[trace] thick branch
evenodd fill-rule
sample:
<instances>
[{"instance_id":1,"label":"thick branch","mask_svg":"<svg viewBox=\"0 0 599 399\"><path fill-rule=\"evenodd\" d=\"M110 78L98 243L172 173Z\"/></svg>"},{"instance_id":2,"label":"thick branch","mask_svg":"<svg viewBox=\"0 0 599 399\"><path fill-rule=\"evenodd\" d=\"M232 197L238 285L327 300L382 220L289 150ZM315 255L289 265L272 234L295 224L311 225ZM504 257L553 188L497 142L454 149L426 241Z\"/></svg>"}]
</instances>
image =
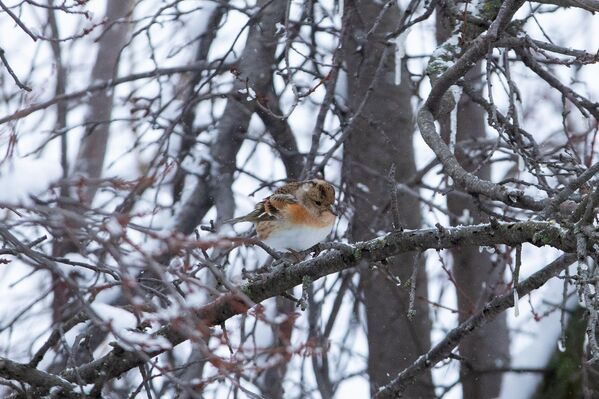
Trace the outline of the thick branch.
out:
<instances>
[{"instance_id":1,"label":"thick branch","mask_svg":"<svg viewBox=\"0 0 599 399\"><path fill-rule=\"evenodd\" d=\"M313 280L355 266L362 262L375 262L402 253L416 250L439 249L463 246L480 246L501 244L514 245L528 242L538 246L549 245L567 252L575 252L575 240L563 229L559 225L545 222L529 221L525 222L501 224L497 223L442 229L428 229L390 233L372 240L351 244L332 244L328 247L333 249L315 258L290 266L281 266L244 285L241 290L254 302L259 302L280 294L300 284L306 276ZM67 370L62 377L73 382L77 377L86 382L93 382L99 373L104 373L108 379L117 377L127 371L144 363L144 358L156 356L165 350L144 353L142 357L135 352L128 352L120 348L116 348L106 356L80 367L76 370ZM221 296L214 301L196 310L195 316L207 326L217 325L234 316L245 312L248 308L245 299L233 293L228 293ZM170 325L163 328L157 333L176 345L190 338L174 326Z\"/></svg>"},{"instance_id":2,"label":"thick branch","mask_svg":"<svg viewBox=\"0 0 599 399\"><path fill-rule=\"evenodd\" d=\"M503 3L497 17L490 26L486 34L481 34L471 43L463 54L455 63L436 79L424 107L429 109L436 116L444 94L447 90L461 78L479 61L487 54L489 49L499 37L499 33L501 33L515 12L520 8L524 1L520 0L511 0Z\"/></svg>"},{"instance_id":3,"label":"thick branch","mask_svg":"<svg viewBox=\"0 0 599 399\"><path fill-rule=\"evenodd\" d=\"M479 178L463 169L453 154L437 132L434 122L448 89L467 73L475 63L481 60L498 39L516 11L520 8L524 1L520 0L509 0L502 3L497 16L485 34L479 35L469 46L460 58L437 78L435 80L429 96L419 112L417 121L423 139L432 150L443 165L445 171L457 184L468 192L483 195L511 206L534 210L542 210L545 206L544 202L538 201L518 190L508 188Z\"/></svg>"},{"instance_id":4,"label":"thick branch","mask_svg":"<svg viewBox=\"0 0 599 399\"><path fill-rule=\"evenodd\" d=\"M475 175L464 170L436 130L433 114L428 108L424 107L418 112L417 122L422 136L427 145L432 149L443 166L445 171L455 182L459 186L469 193L481 194L491 199L503 202L509 205L539 211L544 208L545 202L535 200L521 191L502 186L480 178Z\"/></svg>"},{"instance_id":5,"label":"thick branch","mask_svg":"<svg viewBox=\"0 0 599 399\"><path fill-rule=\"evenodd\" d=\"M61 397L68 398L79 398L81 396L73 392L73 385L69 382L60 377L39 370L24 364L14 362L6 358L0 357L0 375L4 378L26 383L33 387L39 388L50 389L54 387L58 387L62 388Z\"/></svg>"}]
</instances>

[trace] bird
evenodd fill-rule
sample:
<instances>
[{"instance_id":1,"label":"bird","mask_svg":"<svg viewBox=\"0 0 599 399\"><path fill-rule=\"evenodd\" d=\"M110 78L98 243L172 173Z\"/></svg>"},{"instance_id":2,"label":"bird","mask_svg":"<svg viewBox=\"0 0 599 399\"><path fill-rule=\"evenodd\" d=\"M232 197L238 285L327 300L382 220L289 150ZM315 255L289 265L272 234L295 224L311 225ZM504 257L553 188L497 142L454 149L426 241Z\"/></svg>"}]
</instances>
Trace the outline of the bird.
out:
<instances>
[{"instance_id":1,"label":"bird","mask_svg":"<svg viewBox=\"0 0 599 399\"><path fill-rule=\"evenodd\" d=\"M256 205L254 210L246 215L225 221L224 223L231 224L242 222L253 222L256 228L257 238L269 247L277 251L285 251L296 252L308 249L325 240L332 230L336 219L336 214L333 208L335 197L335 189L330 183L321 179L311 179L307 180L290 182L275 190L273 194L265 198Z\"/></svg>"}]
</instances>

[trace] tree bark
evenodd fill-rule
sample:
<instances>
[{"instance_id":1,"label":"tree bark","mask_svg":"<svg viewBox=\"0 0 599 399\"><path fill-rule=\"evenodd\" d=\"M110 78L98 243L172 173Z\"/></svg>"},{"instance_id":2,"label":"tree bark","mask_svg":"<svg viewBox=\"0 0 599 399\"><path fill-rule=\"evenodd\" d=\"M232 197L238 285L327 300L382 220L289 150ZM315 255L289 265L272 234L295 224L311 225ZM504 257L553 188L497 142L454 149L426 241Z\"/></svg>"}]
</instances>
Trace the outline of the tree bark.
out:
<instances>
[{"instance_id":1,"label":"tree bark","mask_svg":"<svg viewBox=\"0 0 599 399\"><path fill-rule=\"evenodd\" d=\"M99 178L102 172L110 130L110 123L113 107L114 90L102 90L90 98L85 123L86 128L74 167L74 174L91 179ZM100 38L96 58L90 80L93 82L110 80L117 75L121 52L128 39L129 24L122 21L114 22L120 19L125 18L130 14L133 4L133 0L106 2L106 18L110 25ZM84 186L81 191L81 200L87 204L91 204L97 189L97 183L91 182Z\"/></svg>"},{"instance_id":2,"label":"tree bark","mask_svg":"<svg viewBox=\"0 0 599 399\"><path fill-rule=\"evenodd\" d=\"M83 177L89 179L96 179L101 177L110 130L110 124L113 106L113 90L103 90L90 97L87 113L84 124L86 128L71 175ZM99 39L98 51L90 79L92 82L109 80L115 76L118 70L120 54L128 39L129 23L121 21L114 23L120 19L126 18L132 12L133 0L107 1L105 14L108 28ZM76 236L77 226L72 226L68 219L54 233L53 250L53 256L61 257L70 252L78 252L78 244ZM60 321L73 315L76 310L65 308L71 296L66 282L62 281L59 276L53 274L53 321ZM97 190L97 182L89 181L77 190L82 204L91 205ZM71 210L75 212L84 212L81 208L69 198L75 194L68 191L66 181L61 191L61 198L58 203L61 208ZM66 122L66 109L62 109L65 103L61 102L59 106L59 118L57 127ZM62 86L63 91L67 82L61 81L60 70L57 85L57 95L61 94L58 88ZM63 141L63 168L66 168L66 137ZM60 46L53 44L55 54L60 54ZM69 175L69 171L63 170L63 176ZM57 26L52 34L58 35ZM51 25L54 18L50 16Z\"/></svg>"},{"instance_id":3,"label":"tree bark","mask_svg":"<svg viewBox=\"0 0 599 399\"><path fill-rule=\"evenodd\" d=\"M464 399L489 399L497 397L500 393L502 373L481 373L477 371L509 366L509 334L505 313L497 316L494 321L481 328L461 342L459 347L460 355L464 358L460 368L460 373ZM478 248L452 248L453 265L452 270L457 286L459 318L460 324L483 307L486 302L495 296L504 293L506 287L503 280L504 268L503 262L493 263L486 251L481 252ZM457 141L472 139L482 139L486 138L483 111L469 100L466 96L462 96L458 110L457 133ZM483 215L469 197L466 201L463 196L450 193L448 197L448 209L453 215L460 216L468 212L474 224L485 222L489 219ZM482 160L469 158L464 152L457 151L456 157L465 169L470 171L479 165L477 161ZM486 180L490 179L490 166L483 166L476 175ZM480 65L465 76L467 79L480 73ZM465 224L463 219L459 220L452 216L450 220L452 225Z\"/></svg>"},{"instance_id":4,"label":"tree bark","mask_svg":"<svg viewBox=\"0 0 599 399\"><path fill-rule=\"evenodd\" d=\"M233 217L235 207L232 193L233 176L236 170L236 156L245 138L252 114L251 110L243 104L246 97L238 92L249 87L255 92L258 99L263 99L267 94L272 81L272 67L275 62L275 52L278 41L275 34L277 23L283 22L287 3L280 1L261 0L256 3L261 12L250 28L246 45L238 63L237 77L218 126L218 132L211 147L210 156L213 162L210 166L210 172L200 179L177 218L177 230L187 234L191 233L212 206L216 206L219 221Z\"/></svg>"},{"instance_id":5,"label":"tree bark","mask_svg":"<svg viewBox=\"0 0 599 399\"><path fill-rule=\"evenodd\" d=\"M461 341L459 348L460 355L463 359L460 368L460 376L464 399L490 399L498 396L501 388L502 374L479 371L509 366L509 335L505 314L500 314L491 322ZM472 247L452 248L453 266L452 271L455 279L459 313L458 319L461 324L472 315L480 310L485 303L496 295L502 293L504 268L492 262L488 253ZM471 101L468 96L462 95L458 104L456 142L486 139L486 128L484 110ZM449 193L447 199L450 221L453 226L468 223L463 219L457 220L460 216L470 215L472 224L481 223L489 220L479 210L471 198L465 199L463 195ZM481 179L490 180L491 169L489 165L479 166L485 155L474 158L469 156L467 152L456 146L455 154L458 161L464 169L470 172L478 170L475 174ZM436 34L439 45L449 38L452 29L445 14L439 8ZM450 115L439 116L441 134L445 141L449 140L451 126ZM465 80L471 83L480 81L481 63L479 63L465 75ZM474 32L464 32L467 37Z\"/></svg>"},{"instance_id":6,"label":"tree bark","mask_svg":"<svg viewBox=\"0 0 599 399\"><path fill-rule=\"evenodd\" d=\"M394 29L400 11L395 4L387 10L377 29L364 41L384 5L379 1L347 1L345 12L349 12L351 32L343 45L348 77L348 103L354 113L370 90L369 96L344 146L343 175L354 209L350 232L352 241L373 238L378 231L393 230L392 213L388 205L392 196L387 175L394 164L396 168L396 182L407 181L416 171L412 141L413 115L410 103L411 93L406 67L400 85L395 85L395 62L391 52L385 50L384 35ZM364 270L361 275L367 319L369 353L368 364L371 392L388 383L392 375L407 367L430 346L430 323L426 301L417 301L415 306L416 316L412 321L408 319L409 290L394 283L380 269ZM417 198L398 192L400 223L407 228L420 227L421 215ZM409 282L416 254L412 252L390 258L387 267L390 272L404 282ZM406 393L409 398L425 398L434 397L431 375L425 371ZM427 298L427 280L424 269L420 263L416 280L417 298ZM375 83L370 91L373 78Z\"/></svg>"}]
</instances>

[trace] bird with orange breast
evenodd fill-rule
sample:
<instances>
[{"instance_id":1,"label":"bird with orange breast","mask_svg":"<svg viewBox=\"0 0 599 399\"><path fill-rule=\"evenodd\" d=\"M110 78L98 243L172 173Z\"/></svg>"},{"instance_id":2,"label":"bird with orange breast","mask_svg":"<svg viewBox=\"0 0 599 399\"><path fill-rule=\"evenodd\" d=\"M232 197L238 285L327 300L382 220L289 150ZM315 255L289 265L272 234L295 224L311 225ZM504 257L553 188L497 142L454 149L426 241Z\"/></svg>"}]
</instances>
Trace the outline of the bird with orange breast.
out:
<instances>
[{"instance_id":1,"label":"bird with orange breast","mask_svg":"<svg viewBox=\"0 0 599 399\"><path fill-rule=\"evenodd\" d=\"M295 251L300 251L310 248L326 239L332 230L336 217L333 207L335 196L335 190L331 184L321 179L308 180L288 183L277 189L274 193L257 204L254 210L246 215L226 221L225 223L251 222L255 224L258 239L268 246L278 251L288 250Z\"/></svg>"}]
</instances>

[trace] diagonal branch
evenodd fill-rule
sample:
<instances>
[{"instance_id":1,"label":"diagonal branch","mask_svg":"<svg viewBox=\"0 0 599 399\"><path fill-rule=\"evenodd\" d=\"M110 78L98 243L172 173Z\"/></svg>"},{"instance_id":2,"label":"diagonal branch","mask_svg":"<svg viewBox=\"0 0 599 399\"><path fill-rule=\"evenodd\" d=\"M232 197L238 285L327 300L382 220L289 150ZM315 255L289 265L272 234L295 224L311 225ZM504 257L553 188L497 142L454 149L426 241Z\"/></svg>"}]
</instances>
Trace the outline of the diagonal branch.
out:
<instances>
[{"instance_id":1,"label":"diagonal branch","mask_svg":"<svg viewBox=\"0 0 599 399\"><path fill-rule=\"evenodd\" d=\"M420 373L428 369L449 356L463 338L469 335L474 331L488 323L501 313L514 305L514 296L511 291L501 296L497 297L486 305L482 310L449 332L444 339L425 354L419 357L417 361L403 371L387 385L381 388L373 398L382 399L400 397L402 392L406 389L408 384ZM520 297L525 295L545 284L546 281L558 274L576 260L576 254L564 254L545 267L531 276L519 285L517 290Z\"/></svg>"},{"instance_id":2,"label":"diagonal branch","mask_svg":"<svg viewBox=\"0 0 599 399\"><path fill-rule=\"evenodd\" d=\"M599 1L595 0L535 0L539 3L557 5L563 7L574 7L583 9L594 12L599 11Z\"/></svg>"},{"instance_id":3,"label":"diagonal branch","mask_svg":"<svg viewBox=\"0 0 599 399\"><path fill-rule=\"evenodd\" d=\"M480 194L494 200L500 201L508 205L539 211L543 209L545 205L545 201L538 201L528 195L525 195L522 191L506 187L481 178L472 173L466 171L459 163L447 145L437 132L433 113L425 106L418 111L417 122L421 135L428 146L432 149L443 166L445 171L454 181L459 186L469 193Z\"/></svg>"},{"instance_id":4,"label":"diagonal branch","mask_svg":"<svg viewBox=\"0 0 599 399\"><path fill-rule=\"evenodd\" d=\"M35 42L38 38L38 36L33 33L23 22L20 18L11 11L9 7L7 7L1 0L0 2L0 8L9 15L18 26Z\"/></svg>"},{"instance_id":5,"label":"diagonal branch","mask_svg":"<svg viewBox=\"0 0 599 399\"><path fill-rule=\"evenodd\" d=\"M4 65L8 72L11 76L15 82L15 83L19 88L29 92L32 90L30 87L22 83L8 62L5 55L5 50L2 48L0 48L0 60Z\"/></svg>"},{"instance_id":6,"label":"diagonal branch","mask_svg":"<svg viewBox=\"0 0 599 399\"><path fill-rule=\"evenodd\" d=\"M76 394L73 390L74 386L69 382L58 376L41 371L33 367L24 364L18 363L2 357L0 357L0 375L4 378L24 382L36 388L44 388L48 390L54 387L62 388L61 397L68 399L69 398L79 398L83 395Z\"/></svg>"},{"instance_id":7,"label":"diagonal branch","mask_svg":"<svg viewBox=\"0 0 599 399\"><path fill-rule=\"evenodd\" d=\"M538 246L548 245L570 253L576 253L576 240L569 231L554 223L533 221L514 223L496 223L445 228L395 231L374 239L353 244L330 243L322 245L329 250L314 258L289 266L281 265L263 274L258 275L240 288L241 293L229 292L220 296L213 301L194 310L193 316L199 325L211 326L218 325L236 315L246 312L249 308L247 298L256 303L281 294L298 285L307 277L314 281L324 276L357 266L363 262L372 263L403 253L418 250L455 248L465 246L488 246L503 244L512 246L528 242ZM62 386L62 379L71 382L93 383L100 374L107 380L118 377L129 370L143 364L149 359L163 353L166 349L142 352L129 351L117 346L110 353L103 357L74 369L68 369L58 378L31 381L41 395L52 386ZM183 329L180 323L172 323L159 330L155 335L163 337L175 346L191 338L188 332ZM519 286L519 292L522 296L543 283L532 285L529 281L540 281L539 278L527 280ZM9 379L15 378L16 374L1 363L0 376ZM489 311L497 306L506 306L501 298L498 305L494 302L483 311L487 316ZM416 370L410 371L409 376L413 376L422 370L422 366L419 362ZM589 240L588 245L592 247L597 240ZM471 329L477 328L480 324L478 320Z\"/></svg>"},{"instance_id":8,"label":"diagonal branch","mask_svg":"<svg viewBox=\"0 0 599 399\"><path fill-rule=\"evenodd\" d=\"M313 281L324 276L354 267L363 262L375 262L403 253L416 250L437 249L465 246L480 246L500 244L515 245L528 242L538 246L549 245L566 252L576 252L576 246L574 238L557 224L533 221L514 223L497 223L442 229L425 229L390 233L374 239L349 245L336 243L326 245L330 250L314 258L289 266L280 266L248 283L241 287L242 292L253 301L257 303L281 294L301 283L306 276ZM138 354L118 347L105 356L75 369L67 370L62 376L71 382L78 378L85 382L93 382L99 373L104 373L108 379L117 377L123 373L144 363L146 358L159 355L164 349ZM247 302L239 295L228 293L222 295L215 300L195 310L194 316L207 326L218 325L230 318L248 310ZM190 337L174 325L168 325L159 330L156 334L165 338L174 346L186 341Z\"/></svg>"},{"instance_id":9,"label":"diagonal branch","mask_svg":"<svg viewBox=\"0 0 599 399\"><path fill-rule=\"evenodd\" d=\"M468 47L457 61L437 78L425 103L418 113L417 121L419 129L424 140L433 151L443 166L446 173L462 188L469 193L483 195L491 199L499 201L511 206L534 210L542 210L546 204L542 201L538 201L520 191L493 183L487 180L481 179L475 175L464 170L436 130L435 119L438 115L448 89L467 73L475 64L483 58L497 41L514 14L525 2L521 0L509 0L503 2L495 19L485 34L479 35Z\"/></svg>"},{"instance_id":10,"label":"diagonal branch","mask_svg":"<svg viewBox=\"0 0 599 399\"><path fill-rule=\"evenodd\" d=\"M548 217L554 212L558 209L559 205L568 199L574 192L582 187L585 183L596 175L599 171L599 162L597 162L588 169L582 173L576 178L571 181L558 193L554 196L543 211L543 216Z\"/></svg>"}]
</instances>

